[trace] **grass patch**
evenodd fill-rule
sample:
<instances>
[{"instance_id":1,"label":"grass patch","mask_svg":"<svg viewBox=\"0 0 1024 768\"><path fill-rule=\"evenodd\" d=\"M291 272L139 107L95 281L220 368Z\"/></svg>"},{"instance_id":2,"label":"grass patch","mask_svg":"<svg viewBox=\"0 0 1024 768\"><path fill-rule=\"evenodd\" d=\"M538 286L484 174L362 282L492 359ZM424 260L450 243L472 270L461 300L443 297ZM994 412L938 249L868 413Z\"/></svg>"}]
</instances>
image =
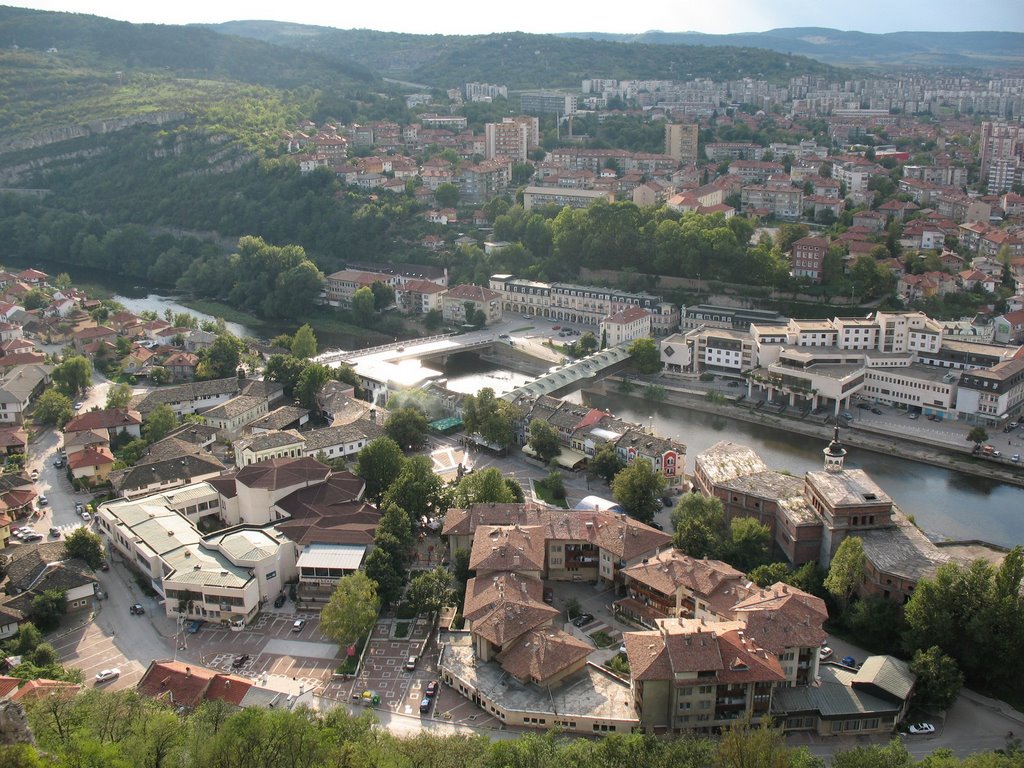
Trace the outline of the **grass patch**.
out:
<instances>
[{"instance_id":1,"label":"grass patch","mask_svg":"<svg viewBox=\"0 0 1024 768\"><path fill-rule=\"evenodd\" d=\"M535 495L547 504L566 509L569 507L566 499L556 499L546 486L543 480L533 481L533 486Z\"/></svg>"},{"instance_id":2,"label":"grass patch","mask_svg":"<svg viewBox=\"0 0 1024 768\"><path fill-rule=\"evenodd\" d=\"M396 622L394 636L397 639L403 639L407 637L409 633L410 623L411 622L405 621Z\"/></svg>"},{"instance_id":3,"label":"grass patch","mask_svg":"<svg viewBox=\"0 0 1024 768\"><path fill-rule=\"evenodd\" d=\"M525 326L511 330L509 333L516 333L528 331L534 329L534 326L530 325Z\"/></svg>"},{"instance_id":4,"label":"grass patch","mask_svg":"<svg viewBox=\"0 0 1024 768\"><path fill-rule=\"evenodd\" d=\"M627 658L624 653L620 653L610 659L605 665L611 671L623 677L629 677L630 673L630 666Z\"/></svg>"},{"instance_id":5,"label":"grass patch","mask_svg":"<svg viewBox=\"0 0 1024 768\"><path fill-rule=\"evenodd\" d=\"M418 612L416 607L407 602L401 602L396 609L396 615L399 620L409 620L415 618Z\"/></svg>"},{"instance_id":6,"label":"grass patch","mask_svg":"<svg viewBox=\"0 0 1024 768\"><path fill-rule=\"evenodd\" d=\"M596 631L590 635L596 646L601 649L611 646L613 641L607 633L603 631Z\"/></svg>"},{"instance_id":7,"label":"grass patch","mask_svg":"<svg viewBox=\"0 0 1024 768\"><path fill-rule=\"evenodd\" d=\"M368 640L369 634L365 635L356 643L354 655L346 657L342 664L337 667L336 674L355 674L359 659Z\"/></svg>"}]
</instances>

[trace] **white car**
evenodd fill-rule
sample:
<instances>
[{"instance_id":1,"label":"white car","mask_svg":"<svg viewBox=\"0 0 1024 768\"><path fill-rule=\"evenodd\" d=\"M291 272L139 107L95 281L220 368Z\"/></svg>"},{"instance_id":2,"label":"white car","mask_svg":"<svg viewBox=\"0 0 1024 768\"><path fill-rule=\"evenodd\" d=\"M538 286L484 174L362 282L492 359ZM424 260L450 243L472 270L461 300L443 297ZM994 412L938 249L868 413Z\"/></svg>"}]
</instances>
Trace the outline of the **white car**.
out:
<instances>
[{"instance_id":1,"label":"white car","mask_svg":"<svg viewBox=\"0 0 1024 768\"><path fill-rule=\"evenodd\" d=\"M307 621L303 619L299 619L294 621L291 631L294 632L301 632L304 627Z\"/></svg>"},{"instance_id":2,"label":"white car","mask_svg":"<svg viewBox=\"0 0 1024 768\"><path fill-rule=\"evenodd\" d=\"M820 648L819 655L819 660L825 660L829 658L833 655L833 649L826 645Z\"/></svg>"},{"instance_id":3,"label":"white car","mask_svg":"<svg viewBox=\"0 0 1024 768\"><path fill-rule=\"evenodd\" d=\"M936 730L932 724L922 722L920 723L911 724L908 729L909 733L914 734L932 734Z\"/></svg>"},{"instance_id":4,"label":"white car","mask_svg":"<svg viewBox=\"0 0 1024 768\"><path fill-rule=\"evenodd\" d=\"M104 669L95 675L95 680L96 684L108 682L117 678L120 674L120 670L118 668Z\"/></svg>"},{"instance_id":5,"label":"white car","mask_svg":"<svg viewBox=\"0 0 1024 768\"><path fill-rule=\"evenodd\" d=\"M38 469L32 469L30 473L30 477L32 481L36 481L39 477L39 473Z\"/></svg>"}]
</instances>

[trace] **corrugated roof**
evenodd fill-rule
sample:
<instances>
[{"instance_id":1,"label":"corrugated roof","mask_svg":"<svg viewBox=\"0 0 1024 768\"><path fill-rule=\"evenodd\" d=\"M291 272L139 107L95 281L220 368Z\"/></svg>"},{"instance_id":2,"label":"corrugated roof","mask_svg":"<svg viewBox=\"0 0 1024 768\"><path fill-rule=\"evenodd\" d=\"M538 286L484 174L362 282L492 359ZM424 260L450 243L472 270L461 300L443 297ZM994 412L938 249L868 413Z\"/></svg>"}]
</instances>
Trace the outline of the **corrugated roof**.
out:
<instances>
[{"instance_id":1,"label":"corrugated roof","mask_svg":"<svg viewBox=\"0 0 1024 768\"><path fill-rule=\"evenodd\" d=\"M346 544L311 544L306 546L299 556L297 563L298 568L330 568L348 570L355 570L359 568L366 551L366 546Z\"/></svg>"},{"instance_id":2,"label":"corrugated roof","mask_svg":"<svg viewBox=\"0 0 1024 768\"><path fill-rule=\"evenodd\" d=\"M868 657L853 678L853 684L868 684L873 685L901 700L905 700L910 694L917 678L911 673L907 664L891 656L883 655Z\"/></svg>"}]
</instances>

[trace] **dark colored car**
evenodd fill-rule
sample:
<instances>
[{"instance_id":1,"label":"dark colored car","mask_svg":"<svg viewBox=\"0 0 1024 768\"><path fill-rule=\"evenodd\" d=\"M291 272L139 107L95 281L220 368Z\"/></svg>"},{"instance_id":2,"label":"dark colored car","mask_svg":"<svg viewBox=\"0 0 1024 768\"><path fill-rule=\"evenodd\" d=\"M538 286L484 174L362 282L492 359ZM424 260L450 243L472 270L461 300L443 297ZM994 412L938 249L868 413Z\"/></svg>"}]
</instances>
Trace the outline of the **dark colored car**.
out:
<instances>
[{"instance_id":1,"label":"dark colored car","mask_svg":"<svg viewBox=\"0 0 1024 768\"><path fill-rule=\"evenodd\" d=\"M882 411L880 409L876 408L871 408L871 412L876 415L882 415Z\"/></svg>"},{"instance_id":2,"label":"dark colored car","mask_svg":"<svg viewBox=\"0 0 1024 768\"><path fill-rule=\"evenodd\" d=\"M545 603L552 604L554 597L553 587L544 587L543 592L543 600Z\"/></svg>"},{"instance_id":3,"label":"dark colored car","mask_svg":"<svg viewBox=\"0 0 1024 768\"><path fill-rule=\"evenodd\" d=\"M251 658L249 654L244 654L236 657L232 662L231 666L236 669L240 668L246 664Z\"/></svg>"},{"instance_id":4,"label":"dark colored car","mask_svg":"<svg viewBox=\"0 0 1024 768\"><path fill-rule=\"evenodd\" d=\"M657 521L651 521L650 526L651 527L657 530L662 531L664 530L664 526L660 523Z\"/></svg>"},{"instance_id":5,"label":"dark colored car","mask_svg":"<svg viewBox=\"0 0 1024 768\"><path fill-rule=\"evenodd\" d=\"M849 656L844 656L840 661L841 664L848 667L854 668L858 667L856 661L853 657Z\"/></svg>"},{"instance_id":6,"label":"dark colored car","mask_svg":"<svg viewBox=\"0 0 1024 768\"><path fill-rule=\"evenodd\" d=\"M187 625L186 630L189 634L194 634L198 633L200 629L205 622L202 620L193 620Z\"/></svg>"},{"instance_id":7,"label":"dark colored car","mask_svg":"<svg viewBox=\"0 0 1024 768\"><path fill-rule=\"evenodd\" d=\"M439 686L439 681L435 680L431 680L427 685L425 691L425 695L432 698L436 696Z\"/></svg>"},{"instance_id":8,"label":"dark colored car","mask_svg":"<svg viewBox=\"0 0 1024 768\"><path fill-rule=\"evenodd\" d=\"M282 591L275 599L273 604L275 608L279 608L283 606L286 600L286 596Z\"/></svg>"},{"instance_id":9,"label":"dark colored car","mask_svg":"<svg viewBox=\"0 0 1024 768\"><path fill-rule=\"evenodd\" d=\"M578 628L590 623L594 620L594 616L588 613L584 613L573 620L572 624Z\"/></svg>"},{"instance_id":10,"label":"dark colored car","mask_svg":"<svg viewBox=\"0 0 1024 768\"><path fill-rule=\"evenodd\" d=\"M133 615L141 615L145 614L145 608L140 604L137 603L130 606L130 613Z\"/></svg>"},{"instance_id":11,"label":"dark colored car","mask_svg":"<svg viewBox=\"0 0 1024 768\"><path fill-rule=\"evenodd\" d=\"M421 714L425 714L429 713L433 703L433 699L429 696L425 696L421 701L419 707Z\"/></svg>"}]
</instances>

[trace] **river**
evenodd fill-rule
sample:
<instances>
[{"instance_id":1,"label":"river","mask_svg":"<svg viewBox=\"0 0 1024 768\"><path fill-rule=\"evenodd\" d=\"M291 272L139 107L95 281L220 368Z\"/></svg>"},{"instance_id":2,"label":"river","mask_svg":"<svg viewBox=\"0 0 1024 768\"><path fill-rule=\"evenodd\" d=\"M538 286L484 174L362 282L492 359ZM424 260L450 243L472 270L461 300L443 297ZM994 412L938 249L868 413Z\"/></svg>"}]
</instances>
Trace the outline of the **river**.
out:
<instances>
[{"instance_id":1,"label":"river","mask_svg":"<svg viewBox=\"0 0 1024 768\"><path fill-rule=\"evenodd\" d=\"M866 470L905 513L912 515L931 538L961 540L976 539L1008 547L1024 543L1024 488L1009 485L895 457L849 447L846 466ZM781 430L680 407L613 395L583 395L585 403L611 412L623 419L652 427L657 434L678 439L687 446L687 472L693 472L693 458L719 441L726 440L748 445L755 450L770 467L789 471L794 475L821 468L823 443Z\"/></svg>"}]
</instances>

